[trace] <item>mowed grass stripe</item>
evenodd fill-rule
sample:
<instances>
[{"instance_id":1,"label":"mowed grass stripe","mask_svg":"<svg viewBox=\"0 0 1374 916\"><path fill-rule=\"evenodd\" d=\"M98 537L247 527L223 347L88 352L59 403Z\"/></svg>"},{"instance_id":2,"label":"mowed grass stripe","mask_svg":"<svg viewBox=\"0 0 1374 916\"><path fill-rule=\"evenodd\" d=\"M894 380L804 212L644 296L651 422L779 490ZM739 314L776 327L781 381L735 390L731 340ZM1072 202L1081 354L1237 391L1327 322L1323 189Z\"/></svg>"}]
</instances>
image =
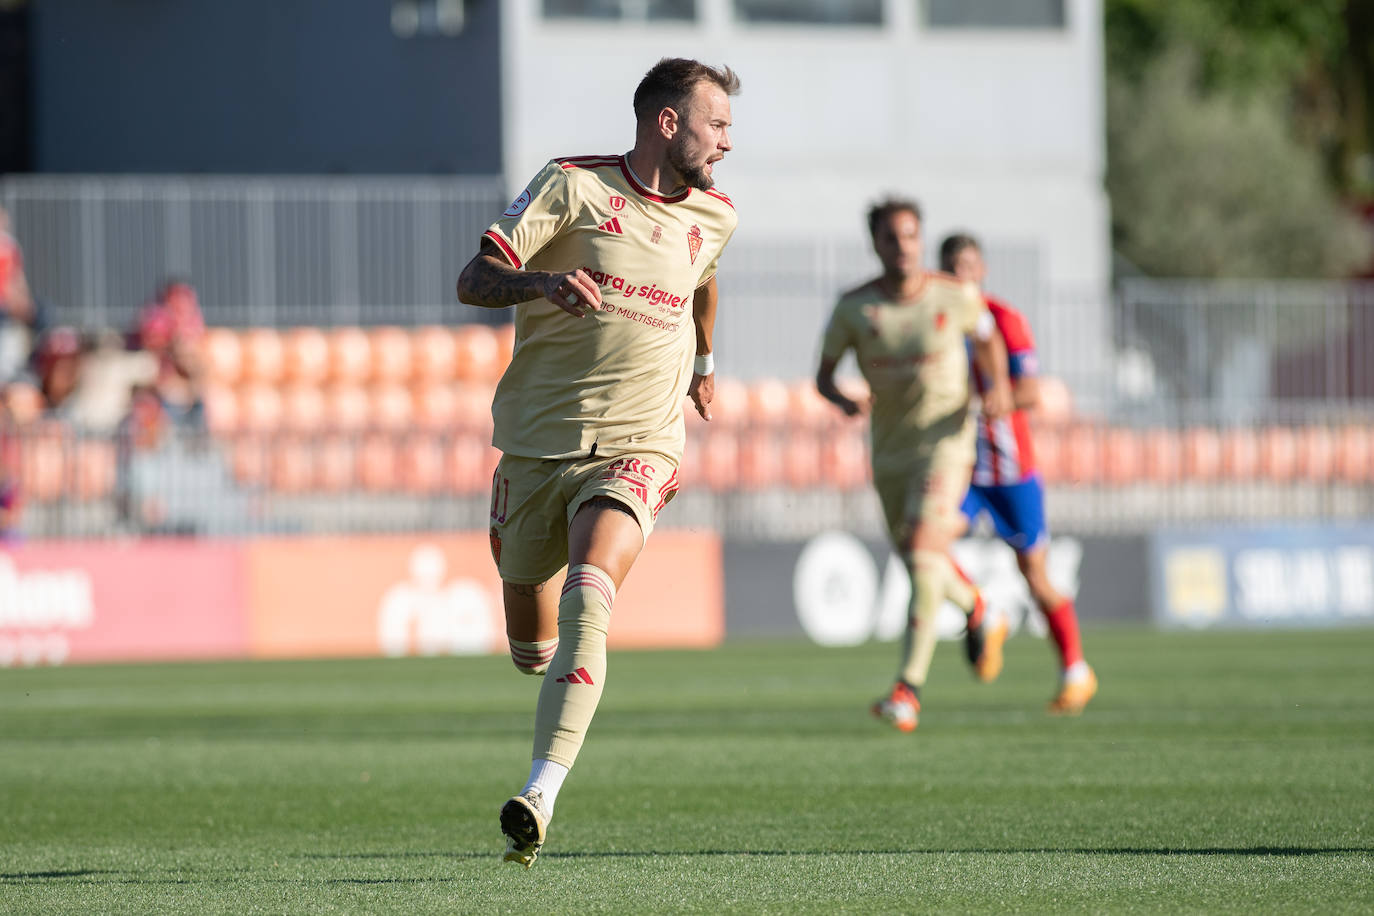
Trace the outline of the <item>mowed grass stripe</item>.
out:
<instances>
[{"instance_id":1,"label":"mowed grass stripe","mask_svg":"<svg viewBox=\"0 0 1374 916\"><path fill-rule=\"evenodd\" d=\"M526 776L537 681L519 676L503 658L140 665L0 671L0 909L7 912L588 912L1367 912L1374 909L1374 630L1177 634L1103 627L1085 635L1103 690L1082 719L1051 719L1042 713L1053 686L1053 656L1042 640L1019 636L1008 645L1008 669L994 686L974 683L953 644L941 645L917 733L908 737L880 727L865 712L896 666L892 644L829 651L798 643L744 643L709 652L615 653L599 718L561 797L544 855L531 871L500 864L496 809Z\"/></svg>"}]
</instances>

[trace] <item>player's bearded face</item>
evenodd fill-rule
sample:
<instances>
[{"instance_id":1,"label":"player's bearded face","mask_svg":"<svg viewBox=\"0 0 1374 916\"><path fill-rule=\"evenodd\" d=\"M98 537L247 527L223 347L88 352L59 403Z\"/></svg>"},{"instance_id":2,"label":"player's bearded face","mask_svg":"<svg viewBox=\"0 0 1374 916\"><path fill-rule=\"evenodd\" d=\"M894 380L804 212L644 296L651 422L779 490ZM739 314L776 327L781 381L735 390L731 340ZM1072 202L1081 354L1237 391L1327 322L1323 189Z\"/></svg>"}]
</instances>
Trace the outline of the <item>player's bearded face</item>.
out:
<instances>
[{"instance_id":1,"label":"player's bearded face","mask_svg":"<svg viewBox=\"0 0 1374 916\"><path fill-rule=\"evenodd\" d=\"M696 149L689 136L684 133L679 133L674 138L668 149L668 161L679 174L686 186L706 191L714 186L714 178L706 168L707 152Z\"/></svg>"},{"instance_id":2,"label":"player's bearded face","mask_svg":"<svg viewBox=\"0 0 1374 916\"><path fill-rule=\"evenodd\" d=\"M714 186L713 167L732 147L728 130L731 123L729 99L725 92L714 84L703 82L695 88L691 101L685 105L680 117L680 128L674 135L668 146L667 153L668 162L688 187L706 191Z\"/></svg>"}]
</instances>

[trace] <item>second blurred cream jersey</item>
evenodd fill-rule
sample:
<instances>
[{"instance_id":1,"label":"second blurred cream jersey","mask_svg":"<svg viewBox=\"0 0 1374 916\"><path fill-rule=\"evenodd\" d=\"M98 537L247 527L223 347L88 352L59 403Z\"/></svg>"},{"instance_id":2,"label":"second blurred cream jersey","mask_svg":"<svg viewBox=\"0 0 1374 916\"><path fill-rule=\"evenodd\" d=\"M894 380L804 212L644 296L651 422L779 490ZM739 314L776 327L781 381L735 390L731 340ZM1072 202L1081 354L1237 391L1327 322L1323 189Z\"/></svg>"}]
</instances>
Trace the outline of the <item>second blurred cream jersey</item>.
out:
<instances>
[{"instance_id":1,"label":"second blurred cream jersey","mask_svg":"<svg viewBox=\"0 0 1374 916\"><path fill-rule=\"evenodd\" d=\"M602 307L578 319L541 297L516 306L514 354L498 386L492 408L495 425L493 444L504 453L535 458L609 457L628 452L658 451L680 460L684 441L683 400L690 380L695 338L692 317L693 293L715 275L719 256L736 228L736 213L728 198L716 190L687 189L666 197L643 186L621 155L560 158L550 161L485 234L517 268L557 271L583 269L602 290Z\"/></svg>"}]
</instances>

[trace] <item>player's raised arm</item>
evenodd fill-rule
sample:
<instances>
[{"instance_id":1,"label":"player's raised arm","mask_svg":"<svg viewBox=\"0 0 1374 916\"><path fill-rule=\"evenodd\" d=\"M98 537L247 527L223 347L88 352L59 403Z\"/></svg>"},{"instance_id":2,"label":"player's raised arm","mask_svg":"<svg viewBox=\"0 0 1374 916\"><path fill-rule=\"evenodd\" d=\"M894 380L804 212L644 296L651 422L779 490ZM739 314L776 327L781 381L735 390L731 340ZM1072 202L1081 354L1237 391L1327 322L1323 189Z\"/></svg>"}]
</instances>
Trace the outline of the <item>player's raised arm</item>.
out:
<instances>
[{"instance_id":1,"label":"player's raised arm","mask_svg":"<svg viewBox=\"0 0 1374 916\"><path fill-rule=\"evenodd\" d=\"M696 340L693 373L688 392L699 414L707 421L713 419L709 408L714 396L714 363L712 341L718 294L716 279L713 277L695 291L693 299L693 319Z\"/></svg>"},{"instance_id":2,"label":"player's raised arm","mask_svg":"<svg viewBox=\"0 0 1374 916\"><path fill-rule=\"evenodd\" d=\"M991 382L988 388L982 395L982 412L988 417L994 419L1008 413L1013 407L1013 396L1009 379L1008 358L1005 343L990 313L985 312L980 318L972 335L974 361L980 373Z\"/></svg>"},{"instance_id":3,"label":"player's raised arm","mask_svg":"<svg viewBox=\"0 0 1374 916\"><path fill-rule=\"evenodd\" d=\"M465 266L457 282L457 298L466 304L488 308L501 308L543 297L576 317L580 317L601 304L600 289L582 269L565 273L521 270L513 266L495 243L484 237L477 255Z\"/></svg>"}]
</instances>

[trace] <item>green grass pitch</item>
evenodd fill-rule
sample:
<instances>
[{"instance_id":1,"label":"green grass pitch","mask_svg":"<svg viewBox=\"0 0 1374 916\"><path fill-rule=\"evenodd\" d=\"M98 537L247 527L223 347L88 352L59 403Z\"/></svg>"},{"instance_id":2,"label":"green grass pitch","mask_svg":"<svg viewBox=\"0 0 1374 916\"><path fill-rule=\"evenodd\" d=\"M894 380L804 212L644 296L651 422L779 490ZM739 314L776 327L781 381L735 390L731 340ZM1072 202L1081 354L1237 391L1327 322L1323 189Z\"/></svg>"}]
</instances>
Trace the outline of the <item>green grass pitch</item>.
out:
<instances>
[{"instance_id":1,"label":"green grass pitch","mask_svg":"<svg viewBox=\"0 0 1374 916\"><path fill-rule=\"evenodd\" d=\"M955 643L939 646L919 731L903 736L870 720L866 709L896 668L893 644L830 651L795 643L736 644L711 652L613 653L607 691L586 747L562 793L545 852L530 871L502 862L496 810L526 777L537 680L520 676L504 658L198 664L0 671L0 912L11 913L1165 913L1374 912L1374 630L1179 634L1097 627L1084 635L1103 688L1083 718L1060 720L1042 714L1054 680L1047 644L1024 635L1009 642L1007 670L995 685L974 683Z\"/></svg>"}]
</instances>

